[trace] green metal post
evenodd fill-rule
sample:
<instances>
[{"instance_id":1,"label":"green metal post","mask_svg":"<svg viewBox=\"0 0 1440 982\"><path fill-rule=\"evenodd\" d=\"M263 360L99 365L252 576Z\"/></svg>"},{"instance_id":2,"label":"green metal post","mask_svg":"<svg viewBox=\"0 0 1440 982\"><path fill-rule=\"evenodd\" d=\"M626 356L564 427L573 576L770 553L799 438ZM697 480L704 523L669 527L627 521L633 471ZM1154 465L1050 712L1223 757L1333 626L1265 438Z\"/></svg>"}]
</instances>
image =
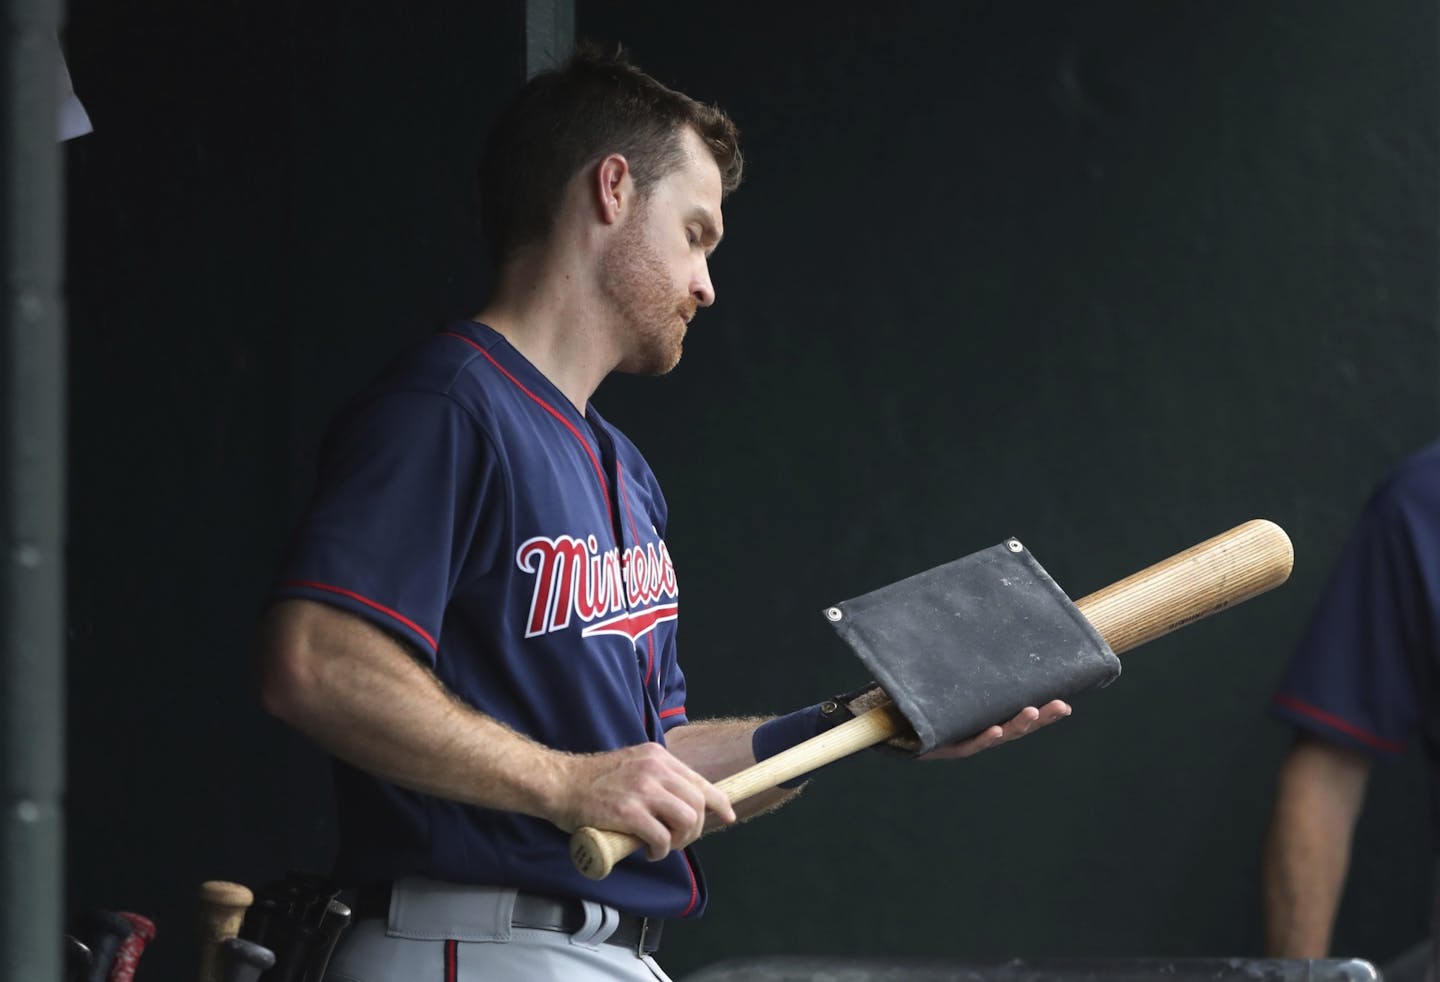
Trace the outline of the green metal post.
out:
<instances>
[{"instance_id":1,"label":"green metal post","mask_svg":"<svg viewBox=\"0 0 1440 982\"><path fill-rule=\"evenodd\" d=\"M526 0L525 28L526 36L525 70L527 79L540 71L559 66L568 57L574 46L575 36L575 0Z\"/></svg>"},{"instance_id":2,"label":"green metal post","mask_svg":"<svg viewBox=\"0 0 1440 982\"><path fill-rule=\"evenodd\" d=\"M0 837L0 982L53 982L60 979L62 963L63 899L63 573L65 344L60 296L60 156L57 141L58 68L55 43L61 14L58 0L1 0L4 55L0 60L0 263L0 516L0 783L3 830Z\"/></svg>"}]
</instances>

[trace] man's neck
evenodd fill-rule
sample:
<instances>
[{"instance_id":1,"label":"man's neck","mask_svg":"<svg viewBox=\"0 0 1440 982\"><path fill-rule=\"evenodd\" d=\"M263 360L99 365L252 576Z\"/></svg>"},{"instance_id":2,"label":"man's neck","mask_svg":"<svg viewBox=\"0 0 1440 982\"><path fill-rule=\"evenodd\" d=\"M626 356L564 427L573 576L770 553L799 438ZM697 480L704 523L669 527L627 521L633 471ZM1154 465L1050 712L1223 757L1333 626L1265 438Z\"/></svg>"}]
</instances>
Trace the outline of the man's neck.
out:
<instances>
[{"instance_id":1,"label":"man's neck","mask_svg":"<svg viewBox=\"0 0 1440 982\"><path fill-rule=\"evenodd\" d=\"M475 319L497 331L565 395L582 415L593 392L618 362L611 335L600 313L608 308L602 298L589 295L588 280L577 272L547 269L538 261L527 268L518 266L502 272L500 289Z\"/></svg>"}]
</instances>

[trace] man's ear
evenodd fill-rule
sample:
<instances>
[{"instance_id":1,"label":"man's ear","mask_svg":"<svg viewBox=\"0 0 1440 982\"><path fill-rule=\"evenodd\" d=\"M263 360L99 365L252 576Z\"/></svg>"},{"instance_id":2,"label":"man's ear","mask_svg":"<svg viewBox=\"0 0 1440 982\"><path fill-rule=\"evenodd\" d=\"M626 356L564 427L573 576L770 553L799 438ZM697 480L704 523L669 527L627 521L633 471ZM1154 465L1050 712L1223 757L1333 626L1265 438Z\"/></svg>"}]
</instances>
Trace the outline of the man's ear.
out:
<instances>
[{"instance_id":1,"label":"man's ear","mask_svg":"<svg viewBox=\"0 0 1440 982\"><path fill-rule=\"evenodd\" d=\"M613 224L618 221L623 211L631 207L634 199L634 184L628 162L622 154L614 153L603 158L594 171L594 182L595 200L601 220L608 224Z\"/></svg>"}]
</instances>

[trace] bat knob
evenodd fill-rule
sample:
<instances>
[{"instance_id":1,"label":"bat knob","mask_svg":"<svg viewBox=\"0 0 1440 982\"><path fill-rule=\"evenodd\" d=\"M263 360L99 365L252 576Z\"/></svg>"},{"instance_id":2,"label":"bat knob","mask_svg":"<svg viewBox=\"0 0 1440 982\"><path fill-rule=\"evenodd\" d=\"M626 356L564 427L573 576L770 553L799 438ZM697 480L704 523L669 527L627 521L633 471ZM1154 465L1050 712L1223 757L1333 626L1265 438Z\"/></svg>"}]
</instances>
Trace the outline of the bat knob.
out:
<instances>
[{"instance_id":1,"label":"bat knob","mask_svg":"<svg viewBox=\"0 0 1440 982\"><path fill-rule=\"evenodd\" d=\"M219 946L224 940L237 936L247 908L253 901L253 892L243 885L226 881L207 881L201 884L199 893L200 965L199 976L202 982L219 982Z\"/></svg>"},{"instance_id":2,"label":"bat knob","mask_svg":"<svg viewBox=\"0 0 1440 982\"><path fill-rule=\"evenodd\" d=\"M575 869L588 879L601 880L610 874L615 865L643 844L641 840L628 834L582 826L570 838L570 855Z\"/></svg>"}]
</instances>

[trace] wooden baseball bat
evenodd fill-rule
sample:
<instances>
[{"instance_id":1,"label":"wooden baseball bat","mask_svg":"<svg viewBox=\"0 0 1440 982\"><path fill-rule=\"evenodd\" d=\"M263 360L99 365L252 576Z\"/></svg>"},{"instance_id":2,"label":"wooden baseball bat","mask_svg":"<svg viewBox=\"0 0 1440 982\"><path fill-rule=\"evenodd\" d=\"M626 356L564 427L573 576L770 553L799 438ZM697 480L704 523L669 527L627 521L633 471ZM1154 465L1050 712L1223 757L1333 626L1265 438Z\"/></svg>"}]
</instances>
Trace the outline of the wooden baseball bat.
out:
<instances>
[{"instance_id":1,"label":"wooden baseball bat","mask_svg":"<svg viewBox=\"0 0 1440 982\"><path fill-rule=\"evenodd\" d=\"M1293 565L1293 546L1280 526L1265 520L1252 520L1196 545L1077 601L1076 606L1117 655L1285 583ZM849 721L715 783L733 804L822 766L910 731L910 726L893 704L885 703ZM597 880L608 876L615 864L643 845L642 840L626 833L583 827L571 835L571 859L585 877Z\"/></svg>"},{"instance_id":2,"label":"wooden baseball bat","mask_svg":"<svg viewBox=\"0 0 1440 982\"><path fill-rule=\"evenodd\" d=\"M237 936L246 912L254 898L251 889L240 884L224 881L207 881L201 884L199 894L200 912L199 916L200 946L199 982L221 982L220 944L226 940Z\"/></svg>"}]
</instances>

